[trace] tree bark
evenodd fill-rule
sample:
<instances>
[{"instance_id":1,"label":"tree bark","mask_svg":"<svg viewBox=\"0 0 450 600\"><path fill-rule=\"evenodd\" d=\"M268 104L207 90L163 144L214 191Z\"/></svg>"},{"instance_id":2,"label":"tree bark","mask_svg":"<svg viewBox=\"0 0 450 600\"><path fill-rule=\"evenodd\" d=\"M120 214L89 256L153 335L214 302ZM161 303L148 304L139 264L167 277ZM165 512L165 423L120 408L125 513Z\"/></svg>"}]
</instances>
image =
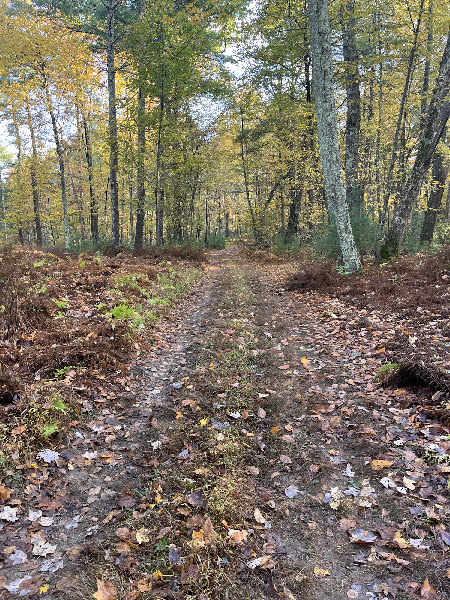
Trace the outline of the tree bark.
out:
<instances>
[{"instance_id":1,"label":"tree bark","mask_svg":"<svg viewBox=\"0 0 450 600\"><path fill-rule=\"evenodd\" d=\"M90 208L90 225L92 241L97 243L99 238L98 225L98 209L97 202L94 190L93 179L93 158L91 141L90 136L90 132L84 106L80 103L79 107L81 115L84 134L86 163L88 172Z\"/></svg>"},{"instance_id":2,"label":"tree bark","mask_svg":"<svg viewBox=\"0 0 450 600\"><path fill-rule=\"evenodd\" d=\"M50 93L45 76L44 75L43 84L46 97L47 111L48 109L50 115L58 159L61 187L61 193L63 213L63 220L65 244L65 249L69 251L70 245L70 233L68 217L68 211L66 187L64 152L58 131L56 117L54 112Z\"/></svg>"},{"instance_id":3,"label":"tree bark","mask_svg":"<svg viewBox=\"0 0 450 600\"><path fill-rule=\"evenodd\" d=\"M303 191L303 187L294 188L292 195L292 199L289 211L288 222L285 236L287 241L297 236L299 232L299 221L301 206Z\"/></svg>"},{"instance_id":4,"label":"tree bark","mask_svg":"<svg viewBox=\"0 0 450 600\"><path fill-rule=\"evenodd\" d=\"M433 157L432 170L432 188L428 198L426 210L420 236L420 244L431 243L433 238L438 212L441 207L445 184L448 172L448 168L444 168L444 155L440 152L436 151ZM445 139L445 131L442 138Z\"/></svg>"},{"instance_id":5,"label":"tree bark","mask_svg":"<svg viewBox=\"0 0 450 600\"><path fill-rule=\"evenodd\" d=\"M146 197L145 186L145 160L146 138L145 124L146 98L144 88L143 58L141 56L139 68L139 76L137 130L137 149L138 153L137 160L137 196L136 225L134 245L134 250L138 251L142 249L145 217L145 201ZM145 0L140 0L139 9L139 14L142 15L145 9Z\"/></svg>"},{"instance_id":6,"label":"tree bark","mask_svg":"<svg viewBox=\"0 0 450 600\"><path fill-rule=\"evenodd\" d=\"M336 223L344 267L347 273L352 273L360 270L361 264L355 242L350 220L344 185L342 177L338 138L337 117L334 94L334 84L328 8L327 0L308 0L308 10L311 35L311 49L313 73L313 83L317 120L320 153L327 200Z\"/></svg>"},{"instance_id":7,"label":"tree bark","mask_svg":"<svg viewBox=\"0 0 450 600\"><path fill-rule=\"evenodd\" d=\"M110 151L109 165L111 216L111 247L116 250L119 246L120 237L119 206L118 174L119 158L117 123L115 67L115 47L116 43L115 30L115 10L122 0L108 0L105 4L107 11L107 69L108 103L109 139Z\"/></svg>"},{"instance_id":8,"label":"tree bark","mask_svg":"<svg viewBox=\"0 0 450 600\"><path fill-rule=\"evenodd\" d=\"M341 19L343 38L343 55L345 66L345 81L347 108L345 136L345 173L346 197L349 208L359 212L361 208L361 193L359 187L359 144L361 120L361 110L358 59L355 36L354 0L343 0L341 7Z\"/></svg>"},{"instance_id":9,"label":"tree bark","mask_svg":"<svg viewBox=\"0 0 450 600\"><path fill-rule=\"evenodd\" d=\"M386 236L381 255L387 257L398 253L402 244L410 215L417 199L424 179L430 167L434 152L442 136L448 119L450 115L450 103L447 99L450 87L450 28L449 30L446 45L440 65L429 106L423 120L419 137L415 162L402 195L396 206L391 226Z\"/></svg>"},{"instance_id":10,"label":"tree bark","mask_svg":"<svg viewBox=\"0 0 450 600\"><path fill-rule=\"evenodd\" d=\"M34 217L36 233L36 241L38 246L42 247L43 243L40 213L39 195L37 179L37 169L38 157L36 139L29 102L25 101L28 125L29 128L32 146L32 156L30 173L32 190Z\"/></svg>"}]
</instances>

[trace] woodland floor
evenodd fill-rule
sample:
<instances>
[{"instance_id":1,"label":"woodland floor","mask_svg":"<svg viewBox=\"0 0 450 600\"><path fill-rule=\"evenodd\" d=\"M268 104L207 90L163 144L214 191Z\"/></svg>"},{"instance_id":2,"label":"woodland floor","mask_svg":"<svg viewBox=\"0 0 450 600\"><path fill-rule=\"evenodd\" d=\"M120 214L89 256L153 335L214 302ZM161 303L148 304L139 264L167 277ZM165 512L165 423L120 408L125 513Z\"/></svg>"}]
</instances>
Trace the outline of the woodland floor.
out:
<instances>
[{"instance_id":1,"label":"woodland floor","mask_svg":"<svg viewBox=\"0 0 450 600\"><path fill-rule=\"evenodd\" d=\"M449 505L450 435L445 409L448 396L446 369L450 368L448 253L432 258L406 259L384 267L368 268L366 275L348 279L333 274L332 265L303 269L295 264L265 264L260 257L232 249L211 253L203 277L162 323L125 373L116 375L113 390L102 391L97 379L73 386L70 374L65 382L79 394L79 414L64 436L54 440L31 462L8 468L0 485L0 598L128 600L144 599L247 599L278 598L312 600L356 598L445 599L450 597L450 509ZM384 364L420 360L435 375L427 389L418 377L403 382L401 389L382 387L375 375Z\"/></svg>"}]
</instances>

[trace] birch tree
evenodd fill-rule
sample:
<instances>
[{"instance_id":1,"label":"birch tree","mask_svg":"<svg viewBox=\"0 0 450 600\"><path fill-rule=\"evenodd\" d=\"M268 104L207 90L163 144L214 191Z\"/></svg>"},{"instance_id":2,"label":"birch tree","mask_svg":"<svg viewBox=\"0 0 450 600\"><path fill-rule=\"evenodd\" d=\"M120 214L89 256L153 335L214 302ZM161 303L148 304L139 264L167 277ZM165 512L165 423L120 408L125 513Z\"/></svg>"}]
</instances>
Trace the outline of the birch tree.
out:
<instances>
[{"instance_id":1,"label":"birch tree","mask_svg":"<svg viewBox=\"0 0 450 600\"><path fill-rule=\"evenodd\" d=\"M338 138L337 118L334 94L334 84L328 7L327 0L308 0L308 9L311 38L311 53L313 72L313 84L321 161L328 207L332 217L336 223L344 267L347 273L354 273L361 269L361 264L355 242L350 220L348 207L341 169Z\"/></svg>"}]
</instances>

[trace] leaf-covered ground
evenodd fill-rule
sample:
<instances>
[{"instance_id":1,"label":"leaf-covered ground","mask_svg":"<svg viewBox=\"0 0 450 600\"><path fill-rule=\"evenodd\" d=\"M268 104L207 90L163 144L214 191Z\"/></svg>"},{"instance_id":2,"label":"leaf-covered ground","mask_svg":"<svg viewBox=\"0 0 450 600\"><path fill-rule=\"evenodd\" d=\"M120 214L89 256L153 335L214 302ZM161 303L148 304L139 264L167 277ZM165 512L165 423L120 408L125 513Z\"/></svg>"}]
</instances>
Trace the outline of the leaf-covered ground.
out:
<instances>
[{"instance_id":1,"label":"leaf-covered ground","mask_svg":"<svg viewBox=\"0 0 450 600\"><path fill-rule=\"evenodd\" d=\"M0 486L0 583L5 597L123 599L291 598L316 600L354 598L449 598L450 592L448 483L450 438L446 420L448 351L446 334L448 318L447 254L368 269L367 275L344 279L325 268L261 264L233 251L212 253L202 284L152 334L122 381L114 381L115 392L93 395L89 379L78 391L81 409L63 438L41 447L29 464L19 465L20 478L10 470ZM382 387L397 367L388 368L377 378L382 366L407 362L432 374L428 388L414 373L400 382L403 387Z\"/></svg>"}]
</instances>

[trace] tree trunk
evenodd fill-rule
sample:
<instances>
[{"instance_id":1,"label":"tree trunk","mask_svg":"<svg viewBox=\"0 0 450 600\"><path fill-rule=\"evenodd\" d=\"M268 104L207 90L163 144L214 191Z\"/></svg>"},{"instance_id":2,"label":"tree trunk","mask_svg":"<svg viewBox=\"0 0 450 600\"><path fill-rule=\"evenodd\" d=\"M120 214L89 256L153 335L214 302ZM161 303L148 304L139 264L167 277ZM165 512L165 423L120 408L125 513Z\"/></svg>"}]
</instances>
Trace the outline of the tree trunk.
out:
<instances>
[{"instance_id":1,"label":"tree trunk","mask_svg":"<svg viewBox=\"0 0 450 600\"><path fill-rule=\"evenodd\" d=\"M155 199L156 225L156 246L162 246L164 242L164 237L163 233L164 229L163 224L163 196L161 186L161 164L162 142L162 133L165 102L164 89L164 81L162 73L161 76L160 109L158 131L157 145L156 168Z\"/></svg>"},{"instance_id":2,"label":"tree trunk","mask_svg":"<svg viewBox=\"0 0 450 600\"><path fill-rule=\"evenodd\" d=\"M327 0L308 0L308 9L311 34L311 49L313 72L313 87L315 98L319 143L323 174L328 205L336 222L343 262L346 272L352 273L360 270L361 265L351 226L344 185L342 177L338 138L337 118L334 94L334 87L329 18Z\"/></svg>"},{"instance_id":3,"label":"tree trunk","mask_svg":"<svg viewBox=\"0 0 450 600\"><path fill-rule=\"evenodd\" d=\"M107 12L107 74L108 96L109 141L110 149L109 169L111 214L111 246L116 250L119 246L120 235L119 208L118 171L119 161L117 122L116 97L115 64L115 48L116 40L114 28L115 23L115 10L121 1L108 0L105 4Z\"/></svg>"},{"instance_id":4,"label":"tree trunk","mask_svg":"<svg viewBox=\"0 0 450 600\"><path fill-rule=\"evenodd\" d=\"M404 111L411 81L418 42L418 38L423 10L425 0L421 0L419 11L418 21L414 28L414 35L413 44L410 53L406 79L401 99L399 112L393 144L392 154L386 181L386 189L384 197L383 209L380 224L380 231L384 230L387 215L389 208L389 201L392 189L394 170L397 158L400 131L404 115Z\"/></svg>"},{"instance_id":5,"label":"tree trunk","mask_svg":"<svg viewBox=\"0 0 450 600\"><path fill-rule=\"evenodd\" d=\"M248 207L250 212L252 223L253 232L255 237L255 243L259 245L260 239L258 228L257 230L253 207L251 202L247 166L245 158L246 155L244 143L244 135L245 131L244 126L244 119L242 107L240 107L241 119L241 133L240 140L241 154L241 158L243 170L245 190L247 202Z\"/></svg>"},{"instance_id":6,"label":"tree trunk","mask_svg":"<svg viewBox=\"0 0 450 600\"><path fill-rule=\"evenodd\" d=\"M347 108L345 138L345 171L346 197L349 208L359 212L361 208L361 195L359 187L359 143L361 119L361 112L358 59L355 36L354 0L343 0L341 7L341 19L343 38L343 56L345 64L345 81Z\"/></svg>"},{"instance_id":7,"label":"tree trunk","mask_svg":"<svg viewBox=\"0 0 450 600\"><path fill-rule=\"evenodd\" d=\"M90 223L92 242L97 243L99 238L98 225L98 207L94 191L93 178L93 158L89 127L84 107L80 102L79 107L83 124L85 147L85 155L88 174L89 189L90 209Z\"/></svg>"},{"instance_id":8,"label":"tree trunk","mask_svg":"<svg viewBox=\"0 0 450 600\"><path fill-rule=\"evenodd\" d=\"M423 120L419 137L416 159L402 196L396 206L391 226L386 236L384 245L382 249L382 256L387 257L398 253L402 244L408 222L413 207L418 197L424 179L430 167L434 152L442 136L448 119L450 115L450 103L447 99L450 87L450 28L449 30L445 49L439 68L439 72L428 108Z\"/></svg>"},{"instance_id":9,"label":"tree trunk","mask_svg":"<svg viewBox=\"0 0 450 600\"><path fill-rule=\"evenodd\" d=\"M146 137L144 120L145 112L145 95L141 84L138 93L138 120L137 147L138 151L137 164L137 198L136 221L136 226L134 246L135 251L141 250L143 245L143 238L145 215L145 155Z\"/></svg>"},{"instance_id":10,"label":"tree trunk","mask_svg":"<svg viewBox=\"0 0 450 600\"><path fill-rule=\"evenodd\" d=\"M32 146L32 154L31 167L30 171L32 191L34 216L36 235L37 246L42 247L43 243L42 238L42 232L40 216L39 196L37 178L37 169L38 157L35 133L29 104L27 100L25 103L26 107L28 126L29 128Z\"/></svg>"},{"instance_id":11,"label":"tree trunk","mask_svg":"<svg viewBox=\"0 0 450 600\"><path fill-rule=\"evenodd\" d=\"M432 188L428 198L426 210L420 236L420 244L431 243L433 238L438 212L441 207L445 184L448 172L448 168L444 168L444 155L440 152L436 151L433 157L432 170ZM445 140L445 131L442 137Z\"/></svg>"},{"instance_id":12,"label":"tree trunk","mask_svg":"<svg viewBox=\"0 0 450 600\"><path fill-rule=\"evenodd\" d=\"M134 251L142 250L145 218L145 201L146 197L145 188L145 160L146 138L145 123L146 99L144 89L144 80L143 65L139 64L139 71L138 107L137 124L137 149L138 153L137 160L137 197L136 220L136 226L134 244ZM142 15L145 9L145 0L140 0L139 7L139 14ZM140 58L141 63L144 61Z\"/></svg>"},{"instance_id":13,"label":"tree trunk","mask_svg":"<svg viewBox=\"0 0 450 600\"><path fill-rule=\"evenodd\" d=\"M286 240L292 239L298 235L299 229L299 221L301 206L303 192L303 188L294 188L292 196L292 201L290 206L287 229L286 232Z\"/></svg>"},{"instance_id":14,"label":"tree trunk","mask_svg":"<svg viewBox=\"0 0 450 600\"><path fill-rule=\"evenodd\" d=\"M49 112L51 119L54 138L58 158L61 187L61 193L63 212L64 235L65 241L65 247L68 251L70 247L70 233L68 217L68 212L66 188L64 153L57 126L56 117L54 113L50 93L46 79L44 78L44 89L46 97L47 109Z\"/></svg>"}]
</instances>

